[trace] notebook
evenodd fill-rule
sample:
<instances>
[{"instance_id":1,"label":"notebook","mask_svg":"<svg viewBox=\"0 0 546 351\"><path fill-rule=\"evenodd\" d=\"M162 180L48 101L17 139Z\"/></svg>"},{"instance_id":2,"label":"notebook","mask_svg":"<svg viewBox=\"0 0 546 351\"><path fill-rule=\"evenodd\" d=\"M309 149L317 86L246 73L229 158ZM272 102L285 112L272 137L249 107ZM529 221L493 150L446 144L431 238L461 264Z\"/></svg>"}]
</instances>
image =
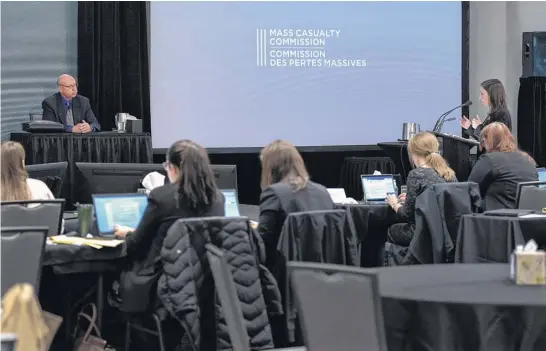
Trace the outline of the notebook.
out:
<instances>
[{"instance_id":1,"label":"notebook","mask_svg":"<svg viewBox=\"0 0 546 351\"><path fill-rule=\"evenodd\" d=\"M239 217L240 215L238 199L237 192L235 189L223 189L221 190L220 190L224 196L225 200L225 216L228 217Z\"/></svg>"},{"instance_id":2,"label":"notebook","mask_svg":"<svg viewBox=\"0 0 546 351\"><path fill-rule=\"evenodd\" d=\"M361 175L362 186L363 190L363 198L364 202L371 203L385 203L386 196L390 194L397 195L394 185L394 180L393 175L387 174L383 174L381 175Z\"/></svg>"},{"instance_id":3,"label":"notebook","mask_svg":"<svg viewBox=\"0 0 546 351\"><path fill-rule=\"evenodd\" d=\"M116 225L127 226L133 228L137 227L143 215L148 203L148 199L146 194L98 194L92 195L95 214L97 224L97 228L99 236L112 236Z\"/></svg>"}]
</instances>

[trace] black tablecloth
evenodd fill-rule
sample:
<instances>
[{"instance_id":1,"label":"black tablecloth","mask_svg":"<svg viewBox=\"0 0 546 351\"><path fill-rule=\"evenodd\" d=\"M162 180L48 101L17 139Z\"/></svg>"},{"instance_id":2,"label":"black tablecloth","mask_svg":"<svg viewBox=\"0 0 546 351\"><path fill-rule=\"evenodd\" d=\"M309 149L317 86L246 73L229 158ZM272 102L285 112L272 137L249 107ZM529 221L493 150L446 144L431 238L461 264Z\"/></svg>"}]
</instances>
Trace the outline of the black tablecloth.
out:
<instances>
[{"instance_id":1,"label":"black tablecloth","mask_svg":"<svg viewBox=\"0 0 546 351\"><path fill-rule=\"evenodd\" d=\"M61 274L84 273L114 271L118 270L123 267L120 266L121 260L124 256L122 247L121 245L115 248L111 248L105 247L101 249L96 249L91 247L85 246L58 244L47 244L44 253L42 266L51 266L55 274Z\"/></svg>"},{"instance_id":2,"label":"black tablecloth","mask_svg":"<svg viewBox=\"0 0 546 351\"><path fill-rule=\"evenodd\" d=\"M517 286L509 280L509 266L505 264L451 264L447 265L424 265L378 268L388 346L389 351L439 350L444 351L515 351L546 351L546 286Z\"/></svg>"},{"instance_id":3,"label":"black tablecloth","mask_svg":"<svg viewBox=\"0 0 546 351\"><path fill-rule=\"evenodd\" d=\"M461 218L457 241L455 261L465 263L495 262L504 263L509 262L510 255L517 245L524 245L529 239L534 239L542 248L546 248L546 217L538 218L502 217L479 214L473 215L465 215Z\"/></svg>"},{"instance_id":4,"label":"black tablecloth","mask_svg":"<svg viewBox=\"0 0 546 351\"><path fill-rule=\"evenodd\" d=\"M82 134L68 133L51 134L45 133L34 133L19 132L11 134L11 140L19 142L23 145L26 153L26 164L36 164L65 161L72 162L130 163L153 163L153 152L150 135L146 133L140 133L134 134L130 133L102 132Z\"/></svg>"},{"instance_id":5,"label":"black tablecloth","mask_svg":"<svg viewBox=\"0 0 546 351\"><path fill-rule=\"evenodd\" d=\"M397 222L397 214L386 204L344 204L342 205L336 205L337 208L344 209L348 212L354 221L355 227L360 244L361 258L361 267L377 267L383 265L384 249L384 245L387 239L387 231L389 226Z\"/></svg>"}]
</instances>

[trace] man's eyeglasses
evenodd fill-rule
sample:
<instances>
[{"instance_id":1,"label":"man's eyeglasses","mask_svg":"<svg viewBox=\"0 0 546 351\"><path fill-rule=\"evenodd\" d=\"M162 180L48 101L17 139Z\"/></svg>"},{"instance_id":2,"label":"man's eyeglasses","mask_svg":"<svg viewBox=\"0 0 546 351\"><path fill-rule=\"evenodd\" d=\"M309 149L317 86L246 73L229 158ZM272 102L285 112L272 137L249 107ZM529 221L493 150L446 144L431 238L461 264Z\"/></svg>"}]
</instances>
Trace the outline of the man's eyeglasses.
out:
<instances>
[{"instance_id":1,"label":"man's eyeglasses","mask_svg":"<svg viewBox=\"0 0 546 351\"><path fill-rule=\"evenodd\" d=\"M78 86L77 84L69 85L65 85L59 84L59 86L60 86L71 89L77 88Z\"/></svg>"}]
</instances>

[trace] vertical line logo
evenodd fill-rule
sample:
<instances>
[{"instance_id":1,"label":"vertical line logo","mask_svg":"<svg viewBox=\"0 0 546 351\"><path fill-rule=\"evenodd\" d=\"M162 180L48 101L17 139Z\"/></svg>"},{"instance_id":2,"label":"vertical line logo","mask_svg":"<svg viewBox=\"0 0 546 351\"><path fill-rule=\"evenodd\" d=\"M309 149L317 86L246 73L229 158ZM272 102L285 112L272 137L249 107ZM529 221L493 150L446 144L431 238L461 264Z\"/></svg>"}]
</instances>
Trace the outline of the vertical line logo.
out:
<instances>
[{"instance_id":1,"label":"vertical line logo","mask_svg":"<svg viewBox=\"0 0 546 351\"><path fill-rule=\"evenodd\" d=\"M267 65L267 30L265 29L257 29L256 32L256 63L258 67L266 67Z\"/></svg>"}]
</instances>

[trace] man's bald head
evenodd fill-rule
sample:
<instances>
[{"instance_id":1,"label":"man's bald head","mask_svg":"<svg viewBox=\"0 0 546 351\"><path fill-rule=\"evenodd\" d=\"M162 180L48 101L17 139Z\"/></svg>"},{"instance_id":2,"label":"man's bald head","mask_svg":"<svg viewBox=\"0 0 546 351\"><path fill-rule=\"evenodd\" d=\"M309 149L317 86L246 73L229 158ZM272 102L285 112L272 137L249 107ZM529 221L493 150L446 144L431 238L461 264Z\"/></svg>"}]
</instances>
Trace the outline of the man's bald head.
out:
<instances>
[{"instance_id":1,"label":"man's bald head","mask_svg":"<svg viewBox=\"0 0 546 351\"><path fill-rule=\"evenodd\" d=\"M71 75L67 74L63 74L58 77L57 82L58 88L60 93L66 100L70 100L75 97L76 97L77 93L77 86L76 81Z\"/></svg>"}]
</instances>

